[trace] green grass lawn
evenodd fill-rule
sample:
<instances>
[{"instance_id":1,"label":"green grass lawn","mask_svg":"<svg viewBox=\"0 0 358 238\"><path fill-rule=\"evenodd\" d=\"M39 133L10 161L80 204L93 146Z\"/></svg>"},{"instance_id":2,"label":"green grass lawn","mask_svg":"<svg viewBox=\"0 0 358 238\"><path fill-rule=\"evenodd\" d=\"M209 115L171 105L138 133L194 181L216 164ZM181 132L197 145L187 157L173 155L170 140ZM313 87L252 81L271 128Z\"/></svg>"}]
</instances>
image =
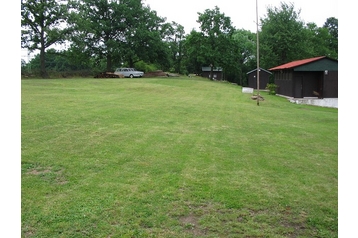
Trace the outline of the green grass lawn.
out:
<instances>
[{"instance_id":1,"label":"green grass lawn","mask_svg":"<svg viewBox=\"0 0 358 238\"><path fill-rule=\"evenodd\" d=\"M292 104L286 99L261 92L265 99L258 107L249 94L242 94L240 86L198 78L182 78L96 79L22 80L21 85L21 166L21 218L22 237L338 237L338 109Z\"/></svg>"}]
</instances>

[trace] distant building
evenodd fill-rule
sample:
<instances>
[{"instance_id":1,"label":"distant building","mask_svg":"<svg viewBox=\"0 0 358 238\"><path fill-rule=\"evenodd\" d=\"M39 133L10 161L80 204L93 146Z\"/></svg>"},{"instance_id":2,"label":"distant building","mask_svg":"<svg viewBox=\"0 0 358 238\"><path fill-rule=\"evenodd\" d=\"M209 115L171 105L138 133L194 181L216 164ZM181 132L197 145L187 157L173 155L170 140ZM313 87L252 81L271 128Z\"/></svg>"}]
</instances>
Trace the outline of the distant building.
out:
<instances>
[{"instance_id":1,"label":"distant building","mask_svg":"<svg viewBox=\"0 0 358 238\"><path fill-rule=\"evenodd\" d=\"M259 89L265 89L268 83L269 83L270 77L272 74L272 73L262 68L260 68L259 77ZM248 77L248 87L252 88L257 89L257 68L253 69L255 70L250 71L247 73Z\"/></svg>"},{"instance_id":2,"label":"distant building","mask_svg":"<svg viewBox=\"0 0 358 238\"><path fill-rule=\"evenodd\" d=\"M338 61L324 56L299 60L268 69L274 73L274 81L277 86L278 84L277 94L297 98L311 97L326 98L338 98Z\"/></svg>"},{"instance_id":3,"label":"distant building","mask_svg":"<svg viewBox=\"0 0 358 238\"><path fill-rule=\"evenodd\" d=\"M213 68L213 79L216 80L222 80L223 78L222 68L220 67L215 67L217 68ZM211 67L210 66L208 67L202 67L202 71L201 76L204 77L211 78L210 75L211 71Z\"/></svg>"}]
</instances>

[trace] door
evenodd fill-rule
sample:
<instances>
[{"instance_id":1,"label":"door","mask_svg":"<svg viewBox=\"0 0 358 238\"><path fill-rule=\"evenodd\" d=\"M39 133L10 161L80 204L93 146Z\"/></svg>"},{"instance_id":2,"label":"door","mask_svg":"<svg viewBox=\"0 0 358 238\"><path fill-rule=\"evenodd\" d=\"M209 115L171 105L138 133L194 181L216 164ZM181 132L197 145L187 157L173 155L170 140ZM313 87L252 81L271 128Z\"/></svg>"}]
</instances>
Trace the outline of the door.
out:
<instances>
[{"instance_id":1,"label":"door","mask_svg":"<svg viewBox=\"0 0 358 238\"><path fill-rule=\"evenodd\" d=\"M303 76L295 76L294 79L294 86L293 84L294 89L293 89L294 91L294 95L293 93L294 98L302 98L303 96Z\"/></svg>"},{"instance_id":2,"label":"door","mask_svg":"<svg viewBox=\"0 0 358 238\"><path fill-rule=\"evenodd\" d=\"M324 71L322 74L322 71L319 75L318 83L318 87L316 88L318 88L319 98L323 98L325 96L323 95L324 89L323 91L324 87L324 73L325 75Z\"/></svg>"}]
</instances>

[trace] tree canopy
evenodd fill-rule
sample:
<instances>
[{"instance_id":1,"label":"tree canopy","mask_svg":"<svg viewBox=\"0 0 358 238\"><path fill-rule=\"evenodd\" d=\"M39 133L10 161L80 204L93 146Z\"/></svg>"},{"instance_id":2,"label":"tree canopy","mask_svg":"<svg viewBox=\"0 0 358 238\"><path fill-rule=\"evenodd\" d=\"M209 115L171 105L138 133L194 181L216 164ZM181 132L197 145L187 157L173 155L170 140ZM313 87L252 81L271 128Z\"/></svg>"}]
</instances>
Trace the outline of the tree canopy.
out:
<instances>
[{"instance_id":1,"label":"tree canopy","mask_svg":"<svg viewBox=\"0 0 358 238\"><path fill-rule=\"evenodd\" d=\"M23 48L27 48L31 51L38 50L40 51L41 71L41 77L48 77L45 66L45 50L54 44L58 43L62 43L65 39L68 29L63 26L67 19L67 1L61 0L21 0L21 27L22 25L21 43Z\"/></svg>"},{"instance_id":2,"label":"tree canopy","mask_svg":"<svg viewBox=\"0 0 358 238\"><path fill-rule=\"evenodd\" d=\"M144 71L148 69L159 69L183 74L190 73L200 73L203 66L222 67L224 74L224 79L245 86L246 73L256 67L256 33L243 29L235 29L229 16L222 12L218 6L198 13L197 21L200 25L200 29L192 31L186 34L183 26L176 22L168 22L140 0L56 0L52 1L44 0L21 0L22 47L31 50L39 50L40 54L32 63L31 69L39 69L41 77L47 77L47 70L55 71L70 70L112 71L118 66L139 67ZM332 17L327 19L323 27L310 22L306 23L300 18L300 10L296 10L293 3L287 4L282 2L279 7L267 7L267 13L260 21L259 39L260 43L260 65L264 68L269 68L295 60L325 55L335 59L338 59L338 19ZM51 46L67 42L67 47L63 50L52 50Z\"/></svg>"},{"instance_id":3,"label":"tree canopy","mask_svg":"<svg viewBox=\"0 0 358 238\"><path fill-rule=\"evenodd\" d=\"M268 7L266 19L261 19L261 32L259 33L260 45L260 53L262 56L261 64L265 67L271 67L282 64L305 57L303 52L306 46L306 40L302 33L304 29L304 24L300 17L300 11L296 11L293 4L281 3L280 7Z\"/></svg>"},{"instance_id":4,"label":"tree canopy","mask_svg":"<svg viewBox=\"0 0 358 238\"><path fill-rule=\"evenodd\" d=\"M213 9L207 9L202 13L198 13L198 19L197 21L200 25L201 32L197 34L192 30L193 37L191 38L194 43L188 46L195 49L189 49L192 53L194 50L197 58L200 63L211 67L211 72L210 74L213 78L213 68L218 67L226 69L230 69L231 62L235 61L235 55L236 57L232 36L235 29L232 25L230 17L226 16L223 12L222 14L217 6Z\"/></svg>"},{"instance_id":5,"label":"tree canopy","mask_svg":"<svg viewBox=\"0 0 358 238\"><path fill-rule=\"evenodd\" d=\"M300 17L300 10L296 10L293 3L289 4L281 3L280 7L269 7L265 18L261 19L261 32L259 33L260 45L260 49L262 57L261 62L264 67L269 68L292 61L307 58L319 56L329 56L333 58L338 58L338 19L336 23L333 19L327 19L327 21L323 27L319 27L314 23L305 23ZM335 31L335 26L337 26L337 31Z\"/></svg>"}]
</instances>

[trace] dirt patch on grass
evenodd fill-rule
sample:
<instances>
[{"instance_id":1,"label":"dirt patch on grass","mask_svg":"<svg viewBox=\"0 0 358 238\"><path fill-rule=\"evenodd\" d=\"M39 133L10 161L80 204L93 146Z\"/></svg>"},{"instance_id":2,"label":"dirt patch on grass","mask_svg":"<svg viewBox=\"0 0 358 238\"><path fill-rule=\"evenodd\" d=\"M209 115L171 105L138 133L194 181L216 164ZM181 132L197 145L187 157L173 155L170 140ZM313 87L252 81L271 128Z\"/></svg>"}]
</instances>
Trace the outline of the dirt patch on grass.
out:
<instances>
[{"instance_id":1,"label":"dirt patch on grass","mask_svg":"<svg viewBox=\"0 0 358 238\"><path fill-rule=\"evenodd\" d=\"M44 167L37 167L35 168L31 168L24 174L30 175L39 176L44 179L50 181L55 181L57 184L62 185L68 183L63 174L63 169L57 171L50 167L42 168Z\"/></svg>"},{"instance_id":2,"label":"dirt patch on grass","mask_svg":"<svg viewBox=\"0 0 358 238\"><path fill-rule=\"evenodd\" d=\"M199 217L192 214L188 214L190 215L182 217L179 220L183 227L185 228L186 232L193 234L195 236L202 236L206 234L206 230L201 228L200 228L199 222Z\"/></svg>"},{"instance_id":3,"label":"dirt patch on grass","mask_svg":"<svg viewBox=\"0 0 358 238\"><path fill-rule=\"evenodd\" d=\"M302 234L306 233L308 229L307 226L306 222L307 218L307 214L305 212L301 211L299 215L295 216L295 220L291 217L291 219L284 219L280 222L282 226L290 229L293 230L293 231L287 234L287 237L297 237L301 235ZM291 216L292 216L291 211L291 210L288 206L285 211L283 217Z\"/></svg>"},{"instance_id":4,"label":"dirt patch on grass","mask_svg":"<svg viewBox=\"0 0 358 238\"><path fill-rule=\"evenodd\" d=\"M230 236L234 235L240 237L259 237L267 235L272 236L278 235L281 236L290 237L309 236L317 234L317 231L307 225L307 215L304 211L298 212L290 207L284 207L280 209L273 210L265 209L260 209L228 208L221 204L214 203L202 204L189 204L186 205L189 209L189 213L183 214L178 218L181 225L186 233L196 237L203 237L211 235L222 237ZM257 227L260 227L259 231Z\"/></svg>"},{"instance_id":5,"label":"dirt patch on grass","mask_svg":"<svg viewBox=\"0 0 358 238\"><path fill-rule=\"evenodd\" d=\"M40 169L33 169L29 171L25 174L35 175L39 175L49 173L51 173L51 170L49 169L42 170Z\"/></svg>"}]
</instances>

